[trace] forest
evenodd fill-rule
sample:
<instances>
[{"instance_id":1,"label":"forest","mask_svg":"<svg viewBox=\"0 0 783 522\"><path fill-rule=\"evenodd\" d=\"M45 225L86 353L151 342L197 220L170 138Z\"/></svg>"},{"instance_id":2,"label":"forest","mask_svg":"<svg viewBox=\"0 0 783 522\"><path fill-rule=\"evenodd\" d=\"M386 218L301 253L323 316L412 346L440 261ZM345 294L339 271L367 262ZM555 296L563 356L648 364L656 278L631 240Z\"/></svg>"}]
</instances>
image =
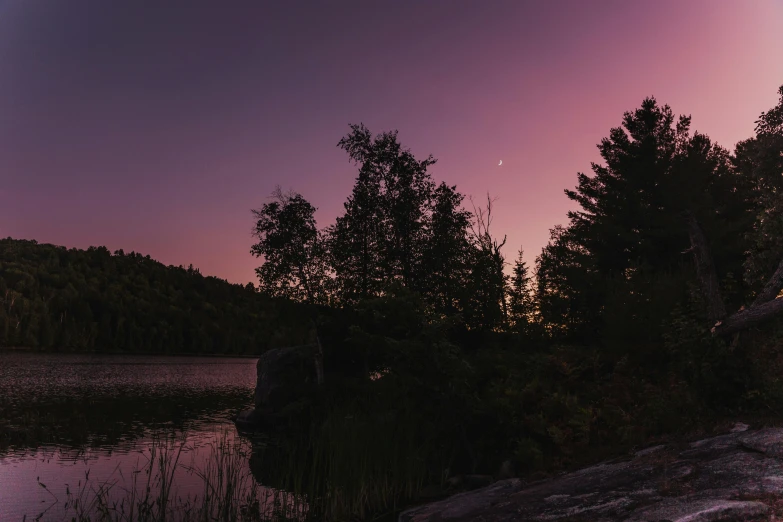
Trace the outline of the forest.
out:
<instances>
[{"instance_id":1,"label":"forest","mask_svg":"<svg viewBox=\"0 0 783 522\"><path fill-rule=\"evenodd\" d=\"M629 341L633 346L660 345L672 316L687 316L720 338L734 334L733 347L740 342L739 332L775 316L783 307L776 298L781 289L780 201L781 173L781 105L760 115L755 136L737 144L733 154L703 134L691 131L690 116L675 117L670 107L648 97L597 145L605 164L592 164L592 175L577 174L577 186L564 192L578 207L569 213L567 225L556 225L531 271L521 256L509 259L505 251L506 239L491 229L493 200L466 199L453 185L436 183L427 169L437 161L432 156L420 161L399 143L396 131L374 135L363 125L354 125L338 144L359 170L355 185L334 225L318 229L314 207L299 192L275 190L270 201L254 211L257 242L251 251L263 261L257 270L261 292L307 304L346 309L373 299L392 296L399 288L417 294L432 317L449 318L471 332L511 332L557 344L603 345L602 352L626 351Z\"/></svg>"},{"instance_id":2,"label":"forest","mask_svg":"<svg viewBox=\"0 0 783 522\"><path fill-rule=\"evenodd\" d=\"M252 285L235 285L214 277L205 277L192 267L168 267L139 253L111 252L104 247L92 247L85 251L8 238L0 240L0 347L25 348L49 351L232 354L257 355L271 346L303 342L301 326L294 320L296 304L260 295Z\"/></svg>"},{"instance_id":3,"label":"forest","mask_svg":"<svg viewBox=\"0 0 783 522\"><path fill-rule=\"evenodd\" d=\"M783 87L778 105L760 115L753 135L737 144L733 153L692 128L691 119L648 97L597 144L603 161L592 165L592 173L578 173L575 187L564 192L576 204L565 224L552 227L550 241L529 268L515 245L507 256L506 238L492 228L493 201L467 198L454 186L434 180L428 170L435 158L418 159L399 142L396 131L374 135L363 124L353 125L338 144L358 170L354 187L334 225L318 227L314 207L299 192L278 190L254 214L256 243L251 251L263 261L257 271L262 293L294 300L312 309L323 344L324 387L333 393L333 412L315 424L333 427L345 417L387 427L361 438L362 424L344 428L359 440L372 441L365 453L371 462L380 445L414 458L428 472L494 473L506 458L523 474L575 465L609 452L742 416L775 417L783 404L782 365L783 269ZM348 386L345 377L330 377L330 360L357 361L363 378ZM405 425L404 436L382 438ZM351 311L339 318L327 310Z\"/></svg>"},{"instance_id":4,"label":"forest","mask_svg":"<svg viewBox=\"0 0 783 522\"><path fill-rule=\"evenodd\" d=\"M362 461L363 485L383 482L387 488L378 503L415 496L416 487L449 473L494 473L500 463L509 460L520 475L567 467L658 438L741 416L778 416L783 402L783 343L783 104L783 86L778 104L760 115L753 134L730 151L692 128L691 119L648 97L597 144L603 161L576 175L576 187L564 191L576 208L550 230L550 241L529 268L522 258L522 245L510 245L492 225L494 199L469 199L451 184L435 181L429 171L435 158L417 158L399 142L396 130L375 135L358 123L337 143L357 170L355 185L334 225L319 228L313 205L297 192L278 189L253 213L259 287L233 285L182 267L167 267L139 254L97 248L81 251L9 239L0 242L0 345L52 350L72 350L259 354L268 348L318 341L323 347L321 389L285 411L311 411L309 436L332 446L322 453Z\"/></svg>"}]
</instances>

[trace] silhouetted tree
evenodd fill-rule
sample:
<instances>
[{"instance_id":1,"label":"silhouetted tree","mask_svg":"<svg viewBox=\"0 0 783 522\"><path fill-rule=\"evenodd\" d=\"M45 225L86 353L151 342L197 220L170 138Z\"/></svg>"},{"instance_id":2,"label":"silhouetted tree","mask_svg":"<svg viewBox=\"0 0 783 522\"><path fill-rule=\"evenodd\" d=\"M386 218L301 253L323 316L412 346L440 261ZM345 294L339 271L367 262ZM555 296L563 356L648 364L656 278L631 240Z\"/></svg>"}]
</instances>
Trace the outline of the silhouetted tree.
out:
<instances>
[{"instance_id":1,"label":"silhouetted tree","mask_svg":"<svg viewBox=\"0 0 783 522\"><path fill-rule=\"evenodd\" d=\"M783 299L777 298L783 289L783 211L783 86L778 90L780 97L777 106L761 115L756 127L756 136L737 145L735 163L739 171L748 177L753 191L745 196L753 201L755 212L753 224L747 236L751 244L745 266L745 280L751 286L753 299L747 306L715 323L712 331L720 335L729 335L783 313ZM706 256L710 253L705 250L702 256ZM704 288L706 294L710 288Z\"/></svg>"},{"instance_id":2,"label":"silhouetted tree","mask_svg":"<svg viewBox=\"0 0 783 522\"><path fill-rule=\"evenodd\" d=\"M319 386L324 382L323 352L319 333L317 304L324 304L328 302L327 288L328 284L325 240L317 228L314 214L316 209L298 193L291 192L284 195L279 187L273 193L274 201L263 205L261 209L252 211L257 220L254 234L260 241L251 248L254 255L265 258L263 265L256 270L261 284L261 290L273 296L278 296L304 302L310 305L310 318L315 338L314 365Z\"/></svg>"},{"instance_id":3,"label":"silhouetted tree","mask_svg":"<svg viewBox=\"0 0 783 522\"><path fill-rule=\"evenodd\" d=\"M285 193L278 187L273 194L273 201L266 203L259 209L252 211L257 221L254 228L254 235L259 241L251 247L251 254L263 258L263 265L256 269L262 291L272 295L310 303L323 303L328 300L325 289L326 275L326 255L324 242L317 228L314 216L316 209L298 193L293 192Z\"/></svg>"},{"instance_id":4,"label":"silhouetted tree","mask_svg":"<svg viewBox=\"0 0 783 522\"><path fill-rule=\"evenodd\" d=\"M408 287L416 287L422 279L422 257L428 208L433 193L434 185L426 169L436 162L431 156L420 162L398 142L396 131L383 133L374 137L364 125L352 125L350 133L341 139L338 145L348 153L350 160L359 166L359 173L352 193L345 205L345 213L330 230L331 256L337 283L343 298L349 301L379 295L397 281Z\"/></svg>"},{"instance_id":5,"label":"silhouetted tree","mask_svg":"<svg viewBox=\"0 0 783 522\"><path fill-rule=\"evenodd\" d=\"M751 196L756 208L753 225L749 235L752 245L747 261L745 277L754 292L758 293L783 256L783 87L779 89L780 100L777 106L761 115L756 125L756 136L737 144L734 161L738 169L752 184L753 191Z\"/></svg>"},{"instance_id":6,"label":"silhouetted tree","mask_svg":"<svg viewBox=\"0 0 783 522\"><path fill-rule=\"evenodd\" d=\"M508 278L504 271L505 259L501 251L506 242L506 236L499 242L491 233L493 201L487 194L486 207L477 207L474 202L473 219L470 226L470 237L471 247L469 251L468 262L470 273L463 307L463 315L468 328L480 330L494 330L500 328L507 319L506 287Z\"/></svg>"},{"instance_id":7,"label":"silhouetted tree","mask_svg":"<svg viewBox=\"0 0 783 522\"><path fill-rule=\"evenodd\" d=\"M471 246L468 235L473 214L461 207L465 197L457 191L456 187L441 183L434 191L432 208L423 255L423 268L424 278L423 291L436 312L448 315L454 315L460 310L469 276L469 259Z\"/></svg>"},{"instance_id":8,"label":"silhouetted tree","mask_svg":"<svg viewBox=\"0 0 783 522\"><path fill-rule=\"evenodd\" d=\"M586 249L575 237L575 229L557 225L550 232L550 240L536 259L536 278L535 297L545 329L554 340L578 339L583 342L595 339L599 325L601 304L598 299L601 294L595 288L599 283L598 275L593 265L593 261Z\"/></svg>"},{"instance_id":9,"label":"silhouetted tree","mask_svg":"<svg viewBox=\"0 0 783 522\"><path fill-rule=\"evenodd\" d=\"M327 230L331 265L334 269L336 285L339 296L344 302L354 302L358 299L380 294L384 280L383 270L381 264L381 248L382 218L380 208L379 190L368 176L360 174L352 193L345 204L345 214L337 218L335 224Z\"/></svg>"},{"instance_id":10,"label":"silhouetted tree","mask_svg":"<svg viewBox=\"0 0 783 522\"><path fill-rule=\"evenodd\" d=\"M667 106L660 107L654 98L647 98L639 109L625 114L622 127L612 129L608 138L604 138L598 147L606 165L592 164L593 176L578 173L578 184L575 190L565 190L567 196L580 205L580 209L569 212L570 226L574 231L577 239L590 255L598 271L605 275L618 275L634 265L645 265L661 271L680 264L682 251L687 245L687 236L679 214L672 204L670 179L678 148L688 140L689 118L681 117L676 126L671 109Z\"/></svg>"},{"instance_id":11,"label":"silhouetted tree","mask_svg":"<svg viewBox=\"0 0 783 522\"><path fill-rule=\"evenodd\" d=\"M510 325L516 332L526 332L533 319L534 307L532 288L532 279L528 272L528 268L526 263L523 258L523 250L520 248L517 258L514 263L508 291L508 308Z\"/></svg>"},{"instance_id":12,"label":"silhouetted tree","mask_svg":"<svg viewBox=\"0 0 783 522\"><path fill-rule=\"evenodd\" d=\"M690 117L681 116L676 122L669 106L660 106L654 98L647 98L639 109L625 114L622 127L614 128L598 146L605 165L593 164L593 177L579 173L577 189L565 191L581 208L569 213L570 223L544 251L539 268L542 309L542 314L554 313L553 322L562 325L575 320L600 325L607 300L607 291L624 285L630 296L637 272L643 271L647 278L693 270L682 255L691 251L699 256L695 265L698 278L717 288L723 280L741 269L741 257L747 245L735 231L748 223L750 212L741 178L732 171L728 153L701 134L690 134ZM708 316L722 316L721 303L705 295ZM701 256L692 246L697 239L712 249L709 256ZM600 335L600 327L584 325L578 335L583 336L593 329L592 339ZM718 260L711 269L705 265Z\"/></svg>"}]
</instances>

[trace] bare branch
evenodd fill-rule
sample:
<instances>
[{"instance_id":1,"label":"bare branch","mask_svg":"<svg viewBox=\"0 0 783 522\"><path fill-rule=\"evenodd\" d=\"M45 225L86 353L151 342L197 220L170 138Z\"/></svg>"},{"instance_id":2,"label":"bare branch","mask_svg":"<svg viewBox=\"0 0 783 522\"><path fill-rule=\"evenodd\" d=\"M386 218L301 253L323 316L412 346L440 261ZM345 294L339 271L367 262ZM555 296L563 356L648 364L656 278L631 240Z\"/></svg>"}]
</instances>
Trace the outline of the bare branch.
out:
<instances>
[{"instance_id":1,"label":"bare branch","mask_svg":"<svg viewBox=\"0 0 783 522\"><path fill-rule=\"evenodd\" d=\"M783 283L783 261L782 259L775 272L749 308L742 307L739 311L722 321L718 321L711 330L714 335L727 336L748 328L753 325L769 319L775 315L783 312L783 298L777 298Z\"/></svg>"},{"instance_id":2,"label":"bare branch","mask_svg":"<svg viewBox=\"0 0 783 522\"><path fill-rule=\"evenodd\" d=\"M751 305L753 307L775 299L778 295L783 287L783 259L782 259L776 270Z\"/></svg>"},{"instance_id":3,"label":"bare branch","mask_svg":"<svg viewBox=\"0 0 783 522\"><path fill-rule=\"evenodd\" d=\"M745 329L753 325L764 321L780 313L783 313L783 298L779 298L739 311L722 321L719 321L712 329L712 333L719 336L727 336Z\"/></svg>"},{"instance_id":4,"label":"bare branch","mask_svg":"<svg viewBox=\"0 0 783 522\"><path fill-rule=\"evenodd\" d=\"M471 235L478 244L484 249L497 252L504 246L507 240L507 236L505 236L502 242L498 244L497 241L493 240L491 235L490 228L492 221L492 210L494 203L499 199L496 197L492 199L487 192L487 201L485 209L477 206L472 196L468 198L473 208L474 219L470 224Z\"/></svg>"}]
</instances>

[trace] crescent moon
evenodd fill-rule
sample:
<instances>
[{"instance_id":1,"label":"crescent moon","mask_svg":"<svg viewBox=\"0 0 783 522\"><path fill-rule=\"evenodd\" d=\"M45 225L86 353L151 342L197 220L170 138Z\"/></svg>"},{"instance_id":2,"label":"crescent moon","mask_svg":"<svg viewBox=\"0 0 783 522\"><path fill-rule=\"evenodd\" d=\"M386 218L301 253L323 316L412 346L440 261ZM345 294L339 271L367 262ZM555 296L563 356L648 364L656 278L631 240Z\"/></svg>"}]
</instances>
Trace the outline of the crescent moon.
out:
<instances>
[{"instance_id":1,"label":"crescent moon","mask_svg":"<svg viewBox=\"0 0 783 522\"><path fill-rule=\"evenodd\" d=\"M501 159L498 165L498 166L502 165L502 161Z\"/></svg>"}]
</instances>

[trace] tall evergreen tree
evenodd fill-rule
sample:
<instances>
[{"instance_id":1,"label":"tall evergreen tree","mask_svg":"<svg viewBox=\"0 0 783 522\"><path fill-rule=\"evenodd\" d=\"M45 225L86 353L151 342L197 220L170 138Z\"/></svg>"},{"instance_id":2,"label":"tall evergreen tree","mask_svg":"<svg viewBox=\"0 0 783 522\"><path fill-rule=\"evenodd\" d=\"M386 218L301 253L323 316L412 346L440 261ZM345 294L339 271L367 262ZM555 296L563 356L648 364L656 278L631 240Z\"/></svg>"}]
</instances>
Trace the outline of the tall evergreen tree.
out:
<instances>
[{"instance_id":1,"label":"tall evergreen tree","mask_svg":"<svg viewBox=\"0 0 783 522\"><path fill-rule=\"evenodd\" d=\"M690 120L682 117L675 126L673 113L668 106L660 106L654 98L647 98L639 109L625 114L622 127L612 129L608 138L604 138L598 147L606 165L592 164L593 176L578 173L578 184L575 190L566 190L566 195L582 207L569 213L570 223L583 247L589 252L598 270L605 275L622 274L634 265L648 265L664 269L679 264L680 254L687 246L687 236L680 217L674 213L667 197L670 188L666 181L676 156L678 145L686 140Z\"/></svg>"},{"instance_id":2,"label":"tall evergreen tree","mask_svg":"<svg viewBox=\"0 0 783 522\"><path fill-rule=\"evenodd\" d=\"M716 282L737 270L744 244L735 237L727 237L725 230L735 230L736 222L748 218L748 208L743 202L740 177L733 175L726 151L714 144L704 135L690 133L690 117L681 116L676 122L669 106L660 106L654 98L644 99L641 107L624 115L622 127L614 128L598 146L604 165L593 164L593 177L580 173L576 189L565 192L580 208L569 213L570 222L567 228L559 231L542 254L538 269L542 313L553 313L552 322L562 325L576 321L585 321L594 325L600 324L608 289L624 285L630 293L635 274L642 270L649 278L693 270L690 261L682 254L691 251L693 232L697 228L713 239L714 258L719 260Z\"/></svg>"},{"instance_id":3,"label":"tall evergreen tree","mask_svg":"<svg viewBox=\"0 0 783 522\"><path fill-rule=\"evenodd\" d=\"M530 323L532 322L534 310L534 305L532 289L532 278L529 274L528 268L523 256L523 250L520 248L517 258L514 263L508 291L508 305L510 326L517 332L526 332Z\"/></svg>"},{"instance_id":4,"label":"tall evergreen tree","mask_svg":"<svg viewBox=\"0 0 783 522\"><path fill-rule=\"evenodd\" d=\"M535 297L544 326L550 336L556 340L575 339L587 340L595 338L595 332L599 325L601 303L597 301L598 274L587 251L576 238L574 229L556 225L550 232L550 240L536 260L536 280Z\"/></svg>"},{"instance_id":5,"label":"tall evergreen tree","mask_svg":"<svg viewBox=\"0 0 783 522\"><path fill-rule=\"evenodd\" d=\"M742 238L749 240L745 280L751 287L751 299L735 313L728 315L724 296L715 282L718 274L713 261L715 242L709 244L697 218L691 220L691 250L694 254L701 289L708 305L708 318L713 320L712 333L723 337L741 332L753 325L783 314L783 299L777 298L783 290L783 241L779 240L783 232L783 199L780 194L783 189L783 105L783 86L779 89L780 99L776 107L762 114L757 124L755 137L738 144L734 160L735 170L734 183L728 183L735 204L730 208L746 222L753 223L752 231ZM714 213L722 216L728 214L719 206ZM733 344L737 344L739 337L734 335Z\"/></svg>"},{"instance_id":6,"label":"tall evergreen tree","mask_svg":"<svg viewBox=\"0 0 783 522\"><path fill-rule=\"evenodd\" d=\"M384 272L381 264L382 250L382 228L383 222L380 203L380 191L369 175L361 172L352 192L344 205L345 213L337 218L335 224L327 230L331 266L334 270L336 287L341 299L348 302L380 294L384 284Z\"/></svg>"},{"instance_id":7,"label":"tall evergreen tree","mask_svg":"<svg viewBox=\"0 0 783 522\"><path fill-rule=\"evenodd\" d=\"M423 258L424 285L423 291L436 312L452 316L460 310L460 304L463 300L469 273L470 242L468 236L472 214L461 206L465 197L457 191L456 187L441 183L434 191L432 207Z\"/></svg>"}]
</instances>

